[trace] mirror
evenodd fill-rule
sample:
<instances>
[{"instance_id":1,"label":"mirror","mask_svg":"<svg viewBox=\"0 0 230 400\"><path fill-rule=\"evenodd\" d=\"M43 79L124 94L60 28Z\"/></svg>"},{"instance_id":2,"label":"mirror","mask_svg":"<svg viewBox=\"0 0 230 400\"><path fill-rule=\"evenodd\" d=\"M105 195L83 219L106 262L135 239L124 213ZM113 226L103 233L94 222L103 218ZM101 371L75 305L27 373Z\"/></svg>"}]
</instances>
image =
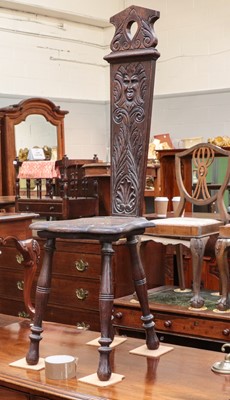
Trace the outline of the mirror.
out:
<instances>
[{"instance_id":1,"label":"mirror","mask_svg":"<svg viewBox=\"0 0 230 400\"><path fill-rule=\"evenodd\" d=\"M15 125L15 140L16 154L20 161L24 161L21 160L22 154L25 149L30 149L36 146L36 147L50 149L50 153L48 157L45 158L49 159L52 157L53 161L57 159L57 128L45 119L45 116L33 114L28 116L25 120L21 122L17 125Z\"/></svg>"},{"instance_id":2,"label":"mirror","mask_svg":"<svg viewBox=\"0 0 230 400\"><path fill-rule=\"evenodd\" d=\"M13 162L18 155L20 149L29 148L36 146L42 147L46 146L55 148L55 159L60 159L65 155L64 138L64 119L68 111L61 110L60 107L49 100L44 98L31 98L22 101L17 104L0 109L0 127L1 131L0 142L1 159L0 166L0 195L6 196L15 194L15 172Z\"/></svg>"}]
</instances>

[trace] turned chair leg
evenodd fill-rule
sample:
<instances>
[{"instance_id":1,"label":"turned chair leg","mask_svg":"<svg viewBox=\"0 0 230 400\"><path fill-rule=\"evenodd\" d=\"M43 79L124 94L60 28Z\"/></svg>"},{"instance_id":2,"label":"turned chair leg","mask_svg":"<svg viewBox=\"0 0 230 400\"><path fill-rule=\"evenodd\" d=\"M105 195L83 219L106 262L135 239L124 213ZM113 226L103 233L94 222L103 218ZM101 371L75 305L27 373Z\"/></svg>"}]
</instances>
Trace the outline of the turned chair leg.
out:
<instances>
[{"instance_id":1,"label":"turned chair leg","mask_svg":"<svg viewBox=\"0 0 230 400\"><path fill-rule=\"evenodd\" d=\"M191 302L191 306L194 308L199 308L203 307L204 303L204 299L201 297L200 292L201 279L202 265L205 248L207 242L209 238L210 237L206 237L204 238L192 238L190 242L190 248L192 256L193 278L193 296L190 302Z\"/></svg>"},{"instance_id":2,"label":"turned chair leg","mask_svg":"<svg viewBox=\"0 0 230 400\"><path fill-rule=\"evenodd\" d=\"M220 275L221 289L221 297L218 301L217 303L217 307L220 311L224 311L230 308L230 303L228 289L229 291L229 274L228 253L228 249L230 246L230 239L226 238L225 239L221 238L219 238L216 243L215 250L216 261L217 263Z\"/></svg>"},{"instance_id":3,"label":"turned chair leg","mask_svg":"<svg viewBox=\"0 0 230 400\"><path fill-rule=\"evenodd\" d=\"M34 365L38 363L39 359L39 343L42 338L41 334L43 331L42 327L42 323L46 309L50 292L51 283L52 263L53 254L55 249L55 239L48 239L44 247L44 255L42 267L38 280L36 291L35 305L35 309L34 322L31 328L30 341L30 347L28 352L26 356L26 360L29 365Z\"/></svg>"},{"instance_id":4,"label":"turned chair leg","mask_svg":"<svg viewBox=\"0 0 230 400\"><path fill-rule=\"evenodd\" d=\"M159 348L159 341L154 328L155 324L153 322L153 316L150 312L148 300L147 287L146 278L140 255L140 249L138 245L138 239L135 235L127 239L128 244L130 251L132 270L133 279L137 296L141 307L142 313L143 314L141 318L143 322L143 326L146 331L146 344L149 349L153 350Z\"/></svg>"},{"instance_id":5,"label":"turned chair leg","mask_svg":"<svg viewBox=\"0 0 230 400\"><path fill-rule=\"evenodd\" d=\"M112 256L114 252L111 243L103 243L101 251L102 255L102 261L101 284L99 298L100 326L101 324L101 337L99 340L100 346L98 350L100 354L98 370L97 371L98 378L102 381L107 381L111 377L110 354L112 349L109 347L113 340L112 325L112 321L111 319L112 315L113 303L114 299L113 286L112 261Z\"/></svg>"}]
</instances>

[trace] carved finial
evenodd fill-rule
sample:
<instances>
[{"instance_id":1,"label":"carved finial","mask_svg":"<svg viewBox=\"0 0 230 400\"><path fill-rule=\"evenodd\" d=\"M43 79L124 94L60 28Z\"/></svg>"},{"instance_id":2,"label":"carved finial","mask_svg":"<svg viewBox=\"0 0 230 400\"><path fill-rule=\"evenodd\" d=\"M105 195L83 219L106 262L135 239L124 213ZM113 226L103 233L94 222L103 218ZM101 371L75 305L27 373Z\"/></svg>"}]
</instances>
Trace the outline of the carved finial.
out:
<instances>
[{"instance_id":1,"label":"carved finial","mask_svg":"<svg viewBox=\"0 0 230 400\"><path fill-rule=\"evenodd\" d=\"M130 57L130 52L135 51L136 54L138 50L146 49L151 49L151 53L156 56L153 58L158 58L160 54L158 52L155 48L158 42L157 38L154 31L153 26L155 22L161 14L157 11L135 6L132 6L110 18L110 22L115 26L115 33L111 43L111 48L112 52L124 52L128 51ZM135 23L136 32L132 33L131 27ZM111 57L107 56L106 59Z\"/></svg>"}]
</instances>

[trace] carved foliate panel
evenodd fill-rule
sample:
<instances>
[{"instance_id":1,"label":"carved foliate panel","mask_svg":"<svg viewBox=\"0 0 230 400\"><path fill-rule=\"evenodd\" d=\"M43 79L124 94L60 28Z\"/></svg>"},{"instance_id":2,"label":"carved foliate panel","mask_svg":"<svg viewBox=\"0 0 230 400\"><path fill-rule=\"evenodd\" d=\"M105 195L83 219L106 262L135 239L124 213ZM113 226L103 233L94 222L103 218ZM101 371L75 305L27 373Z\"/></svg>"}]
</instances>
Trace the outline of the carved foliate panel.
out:
<instances>
[{"instance_id":1,"label":"carved foliate panel","mask_svg":"<svg viewBox=\"0 0 230 400\"><path fill-rule=\"evenodd\" d=\"M120 13L111 19L116 28L115 34L111 44L112 53L105 58L111 65L111 168L112 215L123 215L130 216L141 215L144 196L145 180L151 118L155 68L155 63L160 53L155 49L157 39L153 29L153 24L160 14L156 11L144 9L141 14L139 7L133 6L126 10L126 19L123 14L120 21ZM136 28L135 34L131 34L131 27L135 22Z\"/></svg>"},{"instance_id":2,"label":"carved foliate panel","mask_svg":"<svg viewBox=\"0 0 230 400\"><path fill-rule=\"evenodd\" d=\"M117 213L132 214L137 209L138 203L138 194L141 190L141 180L144 176L141 176L143 169L143 157L145 153L145 146L143 134L145 127L146 113L144 105L147 87L147 78L145 69L141 63L132 63L125 66L120 66L117 70L114 77L114 104L112 118L113 123L117 125L114 129L114 134L112 146L113 191L114 201L113 208L113 212Z\"/></svg>"}]
</instances>

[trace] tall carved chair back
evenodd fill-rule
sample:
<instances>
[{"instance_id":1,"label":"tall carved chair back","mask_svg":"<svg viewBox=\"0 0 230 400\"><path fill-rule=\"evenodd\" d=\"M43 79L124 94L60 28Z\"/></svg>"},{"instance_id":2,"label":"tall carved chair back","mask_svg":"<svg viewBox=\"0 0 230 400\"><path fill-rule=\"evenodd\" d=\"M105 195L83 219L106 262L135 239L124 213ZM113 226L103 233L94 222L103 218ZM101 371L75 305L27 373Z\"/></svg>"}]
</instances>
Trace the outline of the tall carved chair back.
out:
<instances>
[{"instance_id":1,"label":"tall carved chair back","mask_svg":"<svg viewBox=\"0 0 230 400\"><path fill-rule=\"evenodd\" d=\"M141 55L146 49L139 48L139 52L132 62L130 62L130 53L135 53L135 44L148 39L154 43L154 37L151 38L151 30L144 32L148 36L144 38L140 26L140 21L138 18L138 30L137 37L130 41L129 49L126 43L125 39L116 34L111 46L114 52L105 58L111 63L111 117L112 121L111 128L111 187L112 207L111 211L112 215L117 215L138 216L142 215L145 184L143 177L146 171L151 115L151 93L153 93L153 83L152 74L148 73L147 64L149 69L155 60L148 60L140 59ZM125 23L129 25L134 18L136 19L136 11L133 9ZM117 64L117 48L123 50L122 59ZM117 17L111 20L118 28L120 34L119 18Z\"/></svg>"},{"instance_id":2,"label":"tall carved chair back","mask_svg":"<svg viewBox=\"0 0 230 400\"><path fill-rule=\"evenodd\" d=\"M157 41L153 28L153 24L159 17L159 12L151 10L132 6L111 18L111 22L115 25L115 34L111 44L111 53L104 58L110 63L111 69L111 188L112 197L111 215L106 217L96 217L56 222L40 222L32 224L31 228L37 230L39 236L47 239L46 243L42 268L38 280L36 295L34 324L31 329L32 333L30 337L31 343L27 358L28 364L37 364L39 355L39 345L42 329L41 325L50 290L52 263L52 259L56 238L69 239L87 239L101 241L101 282L99 298L99 305L101 333L99 352L100 356L98 369L97 373L99 380L108 380L111 376L110 356L113 337L111 321L114 295L113 290L113 271L112 267L113 243L121 239L126 239L129 249L134 285L141 307L143 315L143 325L146 330L146 341L148 349L156 349L160 345L154 329L153 317L150 313L148 302L146 279L139 252L139 236L144 233L146 227L153 226L152 222L141 216L142 211L150 127L155 68L155 64L159 54L156 49ZM132 34L131 26L136 24L136 32Z\"/></svg>"}]
</instances>

